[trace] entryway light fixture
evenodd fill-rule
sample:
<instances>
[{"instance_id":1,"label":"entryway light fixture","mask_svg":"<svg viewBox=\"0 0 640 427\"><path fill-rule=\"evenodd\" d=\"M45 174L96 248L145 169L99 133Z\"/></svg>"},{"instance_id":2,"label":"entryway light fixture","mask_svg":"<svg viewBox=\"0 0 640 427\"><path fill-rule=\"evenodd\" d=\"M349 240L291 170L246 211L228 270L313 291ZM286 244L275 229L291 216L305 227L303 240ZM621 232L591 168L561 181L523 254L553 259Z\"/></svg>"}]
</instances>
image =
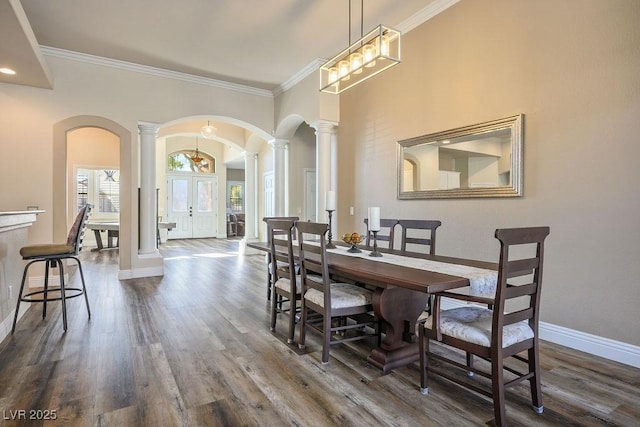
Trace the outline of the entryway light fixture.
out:
<instances>
[{"instance_id":1,"label":"entryway light fixture","mask_svg":"<svg viewBox=\"0 0 640 427\"><path fill-rule=\"evenodd\" d=\"M209 121L207 121L207 125L202 127L201 129L201 133L204 138L210 139L214 139L215 135L216 135L217 129L213 126L211 126Z\"/></svg>"},{"instance_id":2,"label":"entryway light fixture","mask_svg":"<svg viewBox=\"0 0 640 427\"><path fill-rule=\"evenodd\" d=\"M192 156L191 154L191 160L197 165L199 165L204 159L201 155L200 157L198 146L198 137L196 137L196 147L195 152Z\"/></svg>"},{"instance_id":3,"label":"entryway light fixture","mask_svg":"<svg viewBox=\"0 0 640 427\"><path fill-rule=\"evenodd\" d=\"M361 38L351 45L351 0L349 0L349 47L325 63L320 69L320 91L334 94L338 94L360 83L395 65L400 63L400 49L401 33L397 30L380 25L364 36L362 35L363 17L363 5L361 9Z\"/></svg>"}]
</instances>

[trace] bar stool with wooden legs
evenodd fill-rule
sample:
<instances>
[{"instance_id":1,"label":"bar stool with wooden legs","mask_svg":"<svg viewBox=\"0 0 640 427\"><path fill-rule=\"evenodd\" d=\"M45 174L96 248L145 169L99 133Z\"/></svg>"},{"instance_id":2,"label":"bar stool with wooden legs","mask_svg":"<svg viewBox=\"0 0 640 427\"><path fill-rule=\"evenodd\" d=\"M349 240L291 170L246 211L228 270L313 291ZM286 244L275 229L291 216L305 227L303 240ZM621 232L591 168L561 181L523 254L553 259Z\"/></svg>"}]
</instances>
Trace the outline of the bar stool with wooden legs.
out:
<instances>
[{"instance_id":1,"label":"bar stool with wooden legs","mask_svg":"<svg viewBox=\"0 0 640 427\"><path fill-rule=\"evenodd\" d=\"M66 333L67 325L66 300L84 295L89 320L91 316L82 267L81 263L77 256L81 249L86 223L92 208L92 204L86 204L79 212L69 232L66 243L29 245L21 248L20 253L24 260L30 261L25 267L18 297L11 334L14 334L21 302L43 303L42 319L46 318L47 303L51 301L62 301L63 326ZM23 294L29 267L38 262L45 262L44 289ZM77 263L81 278L82 288L66 287L64 279L64 259L74 259ZM56 267L59 269L60 287L49 287L49 270Z\"/></svg>"}]
</instances>

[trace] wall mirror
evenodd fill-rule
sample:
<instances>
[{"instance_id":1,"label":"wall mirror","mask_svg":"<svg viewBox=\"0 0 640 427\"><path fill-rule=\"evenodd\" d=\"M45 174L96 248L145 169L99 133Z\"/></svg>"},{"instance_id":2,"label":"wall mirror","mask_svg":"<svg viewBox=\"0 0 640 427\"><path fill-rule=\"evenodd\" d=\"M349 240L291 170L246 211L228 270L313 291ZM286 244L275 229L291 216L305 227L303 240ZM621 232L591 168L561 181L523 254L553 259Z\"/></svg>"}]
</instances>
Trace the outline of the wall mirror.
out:
<instances>
[{"instance_id":1,"label":"wall mirror","mask_svg":"<svg viewBox=\"0 0 640 427\"><path fill-rule=\"evenodd\" d=\"M478 197L516 197L522 195L522 176L523 114L506 118L398 141L397 165L398 175L398 199L424 199Z\"/></svg>"}]
</instances>

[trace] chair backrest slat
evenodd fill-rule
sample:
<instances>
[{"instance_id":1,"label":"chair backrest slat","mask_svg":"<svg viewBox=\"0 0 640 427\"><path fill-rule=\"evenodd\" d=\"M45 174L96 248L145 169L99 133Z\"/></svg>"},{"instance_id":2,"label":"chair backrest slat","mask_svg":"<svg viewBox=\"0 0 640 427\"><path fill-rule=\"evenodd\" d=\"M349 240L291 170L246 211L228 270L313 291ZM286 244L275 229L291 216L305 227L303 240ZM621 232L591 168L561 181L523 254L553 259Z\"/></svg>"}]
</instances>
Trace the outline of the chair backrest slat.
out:
<instances>
[{"instance_id":1,"label":"chair backrest slat","mask_svg":"<svg viewBox=\"0 0 640 427\"><path fill-rule=\"evenodd\" d=\"M274 283L280 277L287 277L291 280L295 280L295 267L293 255L293 241L295 238L295 220L286 220L278 218L274 219L266 220L270 246L270 250L272 266L272 270L274 275ZM284 264L282 267L278 267L278 261Z\"/></svg>"},{"instance_id":2,"label":"chair backrest slat","mask_svg":"<svg viewBox=\"0 0 640 427\"><path fill-rule=\"evenodd\" d=\"M442 223L438 220L402 219L398 221L402 231L401 240L401 251L407 251L407 244L413 244L425 246L429 246L429 255L435 255L436 245L436 230ZM410 230L423 230L429 232L429 237L421 236L411 236L408 234Z\"/></svg>"},{"instance_id":3,"label":"chair backrest slat","mask_svg":"<svg viewBox=\"0 0 640 427\"><path fill-rule=\"evenodd\" d=\"M377 242L381 241L388 242L388 249L394 249L395 232L395 228L398 223L398 219L380 219L380 230L375 237ZM368 218L365 218L364 221L367 229L365 239L365 243L366 247L371 247L373 238L373 232L369 230L369 225Z\"/></svg>"},{"instance_id":4,"label":"chair backrest slat","mask_svg":"<svg viewBox=\"0 0 640 427\"><path fill-rule=\"evenodd\" d=\"M74 223L69 231L67 239L67 244L74 246L74 254L78 255L77 254L81 251L85 232L86 228L86 223L92 211L93 205L87 203L81 208L76 217Z\"/></svg>"},{"instance_id":5,"label":"chair backrest slat","mask_svg":"<svg viewBox=\"0 0 640 427\"><path fill-rule=\"evenodd\" d=\"M532 227L528 228L497 229L494 236L500 241L501 247L498 274L498 280L495 299L492 330L492 342L498 342L501 349L503 326L525 320L528 320L529 325L537 331L539 316L543 262L544 242L550 231L550 227ZM526 307L505 313L506 301L529 296L529 302ZM515 246L523 246L522 251L526 250L526 245L532 246L536 253L532 256L511 259L510 249ZM523 284L516 284L518 277Z\"/></svg>"},{"instance_id":6,"label":"chair backrest slat","mask_svg":"<svg viewBox=\"0 0 640 427\"><path fill-rule=\"evenodd\" d=\"M299 220L299 217L295 216L281 216L279 217L273 216L271 217L263 217L263 222L267 223L267 221L274 220L284 220L286 221L290 220L295 221ZM280 230L281 231L276 231L276 234L286 234ZM268 234L267 232L267 241L270 242L269 232Z\"/></svg>"},{"instance_id":7,"label":"chair backrest slat","mask_svg":"<svg viewBox=\"0 0 640 427\"><path fill-rule=\"evenodd\" d=\"M321 223L305 222L299 221L297 225L299 245L299 259L303 286L302 290L303 296L306 288L312 288L317 289L323 292L325 304L330 304L330 283L328 270L328 266L326 262L326 235L329 229L328 224ZM321 275L322 281L308 279L309 272Z\"/></svg>"}]
</instances>

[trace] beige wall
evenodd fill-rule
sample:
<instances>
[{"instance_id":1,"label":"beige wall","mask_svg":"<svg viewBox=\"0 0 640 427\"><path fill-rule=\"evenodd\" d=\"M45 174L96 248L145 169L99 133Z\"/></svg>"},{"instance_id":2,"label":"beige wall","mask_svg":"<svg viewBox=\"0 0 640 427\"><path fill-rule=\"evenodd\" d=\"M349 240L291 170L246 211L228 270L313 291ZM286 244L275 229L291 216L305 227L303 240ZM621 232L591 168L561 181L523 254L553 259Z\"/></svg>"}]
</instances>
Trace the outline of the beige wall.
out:
<instances>
[{"instance_id":1,"label":"beige wall","mask_svg":"<svg viewBox=\"0 0 640 427\"><path fill-rule=\"evenodd\" d=\"M339 216L342 232L360 226L368 206L381 206L383 217L424 218L442 219L443 225L439 230L437 253L496 261L498 245L492 233L499 227L549 225L542 302L542 321L640 346L640 188L640 143L640 3L636 0L598 0L532 1L488 0L462 1L403 36L402 64L341 95L339 139ZM523 198L402 201L396 199L396 141L406 138L513 115L524 112L524 194ZM356 216L348 215L348 206L355 204Z\"/></svg>"}]
</instances>

